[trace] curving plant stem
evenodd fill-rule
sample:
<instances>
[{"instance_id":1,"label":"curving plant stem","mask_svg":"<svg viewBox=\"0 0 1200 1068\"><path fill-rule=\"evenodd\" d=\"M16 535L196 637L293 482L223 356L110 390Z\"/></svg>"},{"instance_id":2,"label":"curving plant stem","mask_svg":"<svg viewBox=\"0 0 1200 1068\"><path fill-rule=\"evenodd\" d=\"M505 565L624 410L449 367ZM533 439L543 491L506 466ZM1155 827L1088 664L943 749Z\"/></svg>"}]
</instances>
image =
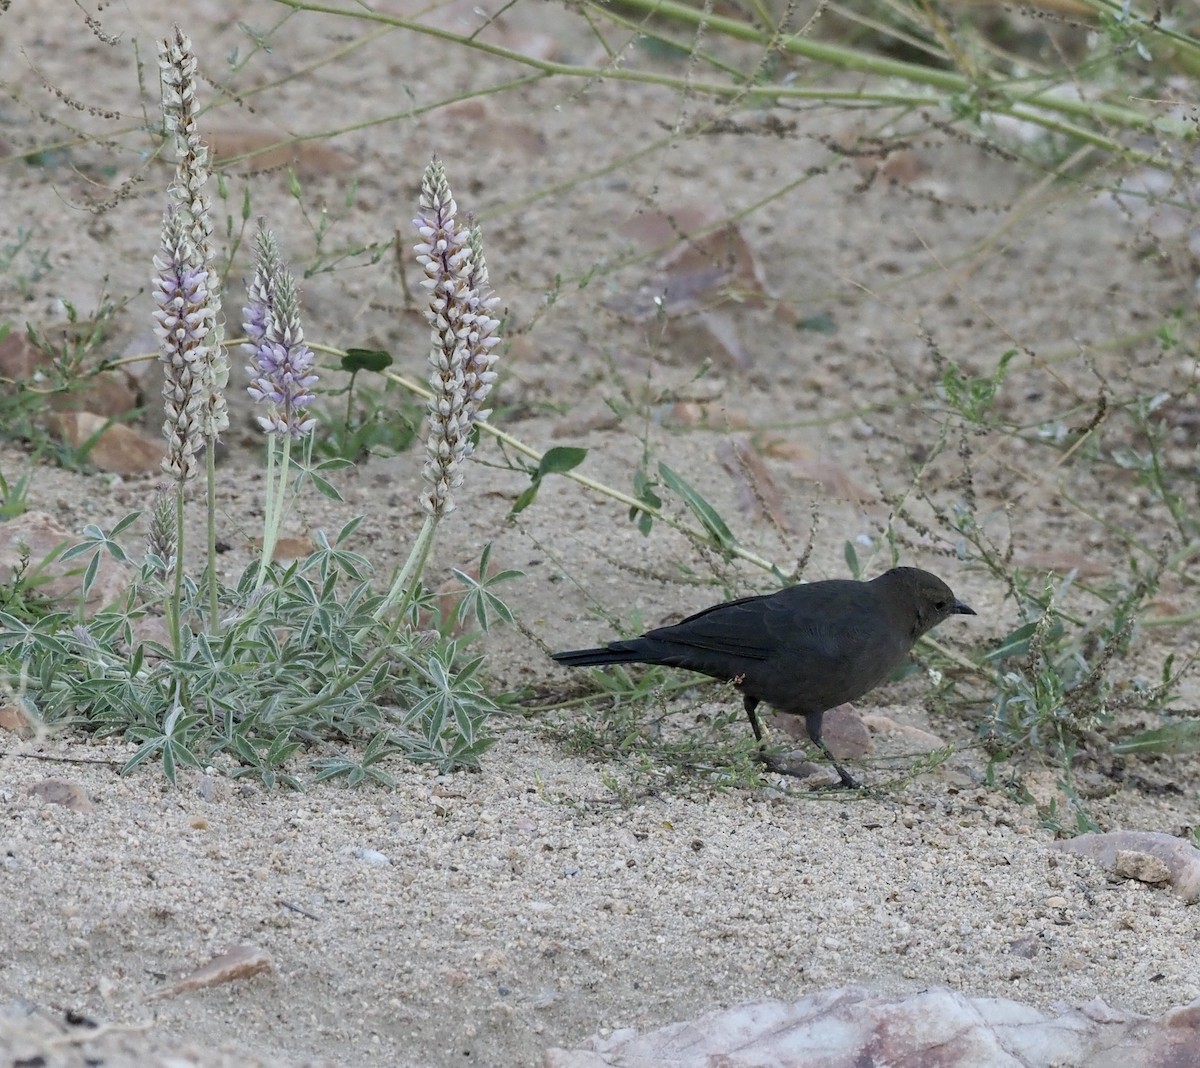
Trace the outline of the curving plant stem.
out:
<instances>
[{"instance_id":1,"label":"curving plant stem","mask_svg":"<svg viewBox=\"0 0 1200 1068\"><path fill-rule=\"evenodd\" d=\"M623 66L597 67L551 61L403 17L303 0L274 0L287 8L377 23L439 39L532 69L544 75L663 85L696 95L717 97L869 103L901 107L946 106L965 101L987 112L1001 113L1094 146L1127 159L1148 163L1155 157L1081 123L1104 123L1128 130L1168 132L1173 137L1195 136L1181 122L1105 101L1087 101L1051 92L1054 87L1039 83L1029 86L1004 78L972 78L960 72L900 60L795 33L782 33L674 0L627 0L623 7L695 31L726 36L833 67L934 89L927 94L895 89L847 90L841 87L765 83L748 88L743 80L703 81L691 72L684 76ZM585 1L584 6L604 15L602 6ZM1200 46L1187 39L1199 54Z\"/></svg>"}]
</instances>

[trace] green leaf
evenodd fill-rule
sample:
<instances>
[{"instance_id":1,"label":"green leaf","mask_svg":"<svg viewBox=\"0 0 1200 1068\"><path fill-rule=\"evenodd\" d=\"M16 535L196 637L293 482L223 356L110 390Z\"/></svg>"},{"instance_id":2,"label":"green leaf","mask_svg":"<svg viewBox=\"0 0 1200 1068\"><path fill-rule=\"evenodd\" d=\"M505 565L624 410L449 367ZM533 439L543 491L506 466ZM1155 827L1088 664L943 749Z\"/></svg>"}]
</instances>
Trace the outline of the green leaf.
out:
<instances>
[{"instance_id":1,"label":"green leaf","mask_svg":"<svg viewBox=\"0 0 1200 1068\"><path fill-rule=\"evenodd\" d=\"M581 464L586 457L588 452L586 448L570 446L558 446L550 449L544 454L538 465L537 471L534 477L538 479L548 474L562 474L572 470Z\"/></svg>"},{"instance_id":2,"label":"green leaf","mask_svg":"<svg viewBox=\"0 0 1200 1068\"><path fill-rule=\"evenodd\" d=\"M494 544L490 541L484 544L481 554L479 572L481 579L487 575L488 568Z\"/></svg>"},{"instance_id":3,"label":"green leaf","mask_svg":"<svg viewBox=\"0 0 1200 1068\"><path fill-rule=\"evenodd\" d=\"M1004 638L998 646L985 655L985 660L994 663L1010 658L1028 656L1030 644L1034 634L1040 624L1040 620L1034 620L1019 627ZM1045 645L1051 648L1056 647L1063 636L1064 630L1062 623L1056 618L1051 623L1046 632Z\"/></svg>"},{"instance_id":4,"label":"green leaf","mask_svg":"<svg viewBox=\"0 0 1200 1068\"><path fill-rule=\"evenodd\" d=\"M274 767L289 759L293 754L301 748L302 743L292 739L289 731L281 731L272 742L265 759L268 765Z\"/></svg>"},{"instance_id":5,"label":"green leaf","mask_svg":"<svg viewBox=\"0 0 1200 1068\"><path fill-rule=\"evenodd\" d=\"M651 509L658 510L662 504L661 498L654 492L654 487L658 484L652 482L647 478L644 470L638 470L634 477L634 496L641 502ZM636 506L631 506L629 513L630 520L635 522L643 536L648 536L652 529L654 517L650 512Z\"/></svg>"},{"instance_id":6,"label":"green leaf","mask_svg":"<svg viewBox=\"0 0 1200 1068\"><path fill-rule=\"evenodd\" d=\"M499 584L498 583L524 577L524 572L517 569L505 569L487 577L487 585Z\"/></svg>"},{"instance_id":7,"label":"green leaf","mask_svg":"<svg viewBox=\"0 0 1200 1068\"><path fill-rule=\"evenodd\" d=\"M321 461L313 470L320 472L331 472L355 466L354 462L344 457L332 457Z\"/></svg>"},{"instance_id":8,"label":"green leaf","mask_svg":"<svg viewBox=\"0 0 1200 1068\"><path fill-rule=\"evenodd\" d=\"M309 476L315 488L324 496L337 502L342 503L343 499L339 491L327 480L314 472L310 472Z\"/></svg>"},{"instance_id":9,"label":"green leaf","mask_svg":"<svg viewBox=\"0 0 1200 1068\"><path fill-rule=\"evenodd\" d=\"M844 543L844 557L851 574L855 579L860 579L862 574L861 564L858 558L856 548L852 541L848 540Z\"/></svg>"},{"instance_id":10,"label":"green leaf","mask_svg":"<svg viewBox=\"0 0 1200 1068\"><path fill-rule=\"evenodd\" d=\"M537 467L532 473L532 483L518 497L509 512L509 518L514 517L530 505L536 497L544 476L550 474L563 474L577 467L587 455L587 449L578 447L561 446L550 449L544 454Z\"/></svg>"},{"instance_id":11,"label":"green leaf","mask_svg":"<svg viewBox=\"0 0 1200 1068\"><path fill-rule=\"evenodd\" d=\"M126 514L112 529L108 536L111 539L115 539L140 518L143 514L140 510Z\"/></svg>"},{"instance_id":12,"label":"green leaf","mask_svg":"<svg viewBox=\"0 0 1200 1068\"><path fill-rule=\"evenodd\" d=\"M679 495L687 506L701 523L713 539L721 548L730 549L737 545L737 541L719 515L705 499L685 480L664 463L660 462L658 466L659 475L665 485Z\"/></svg>"},{"instance_id":13,"label":"green leaf","mask_svg":"<svg viewBox=\"0 0 1200 1068\"><path fill-rule=\"evenodd\" d=\"M90 559L84 574L82 589L85 600L96 580L98 572L100 560L100 555L97 551Z\"/></svg>"},{"instance_id":14,"label":"green leaf","mask_svg":"<svg viewBox=\"0 0 1200 1068\"><path fill-rule=\"evenodd\" d=\"M339 545L351 537L365 518L365 515L359 515L344 524L338 533L335 540L335 544Z\"/></svg>"},{"instance_id":15,"label":"green leaf","mask_svg":"<svg viewBox=\"0 0 1200 1068\"><path fill-rule=\"evenodd\" d=\"M533 502L536 497L541 484L540 479L535 478L531 485L524 490L518 497L512 506L509 512L509 518L516 516Z\"/></svg>"},{"instance_id":16,"label":"green leaf","mask_svg":"<svg viewBox=\"0 0 1200 1068\"><path fill-rule=\"evenodd\" d=\"M341 368L345 371L355 373L361 370L366 370L380 373L392 365L394 360L388 351L362 348L348 348L341 360Z\"/></svg>"},{"instance_id":17,"label":"green leaf","mask_svg":"<svg viewBox=\"0 0 1200 1068\"><path fill-rule=\"evenodd\" d=\"M88 540L72 546L61 553L60 559L64 561L73 559L95 549L96 545L96 540ZM102 536L99 540L103 540Z\"/></svg>"},{"instance_id":18,"label":"green leaf","mask_svg":"<svg viewBox=\"0 0 1200 1068\"><path fill-rule=\"evenodd\" d=\"M109 541L106 546L110 556L121 563L130 563L129 558L123 547L117 541Z\"/></svg>"},{"instance_id":19,"label":"green leaf","mask_svg":"<svg viewBox=\"0 0 1200 1068\"><path fill-rule=\"evenodd\" d=\"M1140 733L1127 741L1114 744L1111 749L1118 754L1190 754L1200 750L1200 720L1185 720L1169 724L1163 727Z\"/></svg>"}]
</instances>

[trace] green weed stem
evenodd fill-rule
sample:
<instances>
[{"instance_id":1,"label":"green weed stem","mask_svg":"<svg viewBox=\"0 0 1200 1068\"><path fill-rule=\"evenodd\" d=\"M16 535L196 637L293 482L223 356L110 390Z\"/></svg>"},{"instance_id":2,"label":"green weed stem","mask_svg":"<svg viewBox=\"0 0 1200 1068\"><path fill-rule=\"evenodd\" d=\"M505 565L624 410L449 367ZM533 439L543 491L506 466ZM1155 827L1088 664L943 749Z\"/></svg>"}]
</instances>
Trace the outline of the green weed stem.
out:
<instances>
[{"instance_id":1,"label":"green weed stem","mask_svg":"<svg viewBox=\"0 0 1200 1068\"><path fill-rule=\"evenodd\" d=\"M858 101L906 107L947 106L955 98L971 101L982 110L998 112L1100 147L1116 155L1145 162L1155 158L1071 120L1091 120L1133 130L1168 130L1174 136L1190 139L1195 133L1181 123L1102 101L1084 101L1053 93L1041 84L1025 93L1003 80L974 81L961 73L899 60L795 34L780 35L739 20L718 15L672 0L628 0L625 7L659 19L771 48L838 68L930 87L938 92L922 95L898 91L867 91L768 83L755 86L752 95L770 100ZM747 96L746 83L697 80L692 72L682 75L624 67L595 67L551 61L403 17L300 0L274 0L289 8L378 23L440 39L533 69L545 76L561 76L589 80L626 81L665 86L689 94L726 98ZM599 4L584 4L598 14L605 14Z\"/></svg>"},{"instance_id":2,"label":"green weed stem","mask_svg":"<svg viewBox=\"0 0 1200 1068\"><path fill-rule=\"evenodd\" d=\"M561 477L567 478L626 507L637 510L695 540L748 562L770 573L785 573L772 561L739 545L722 546L705 533L630 495L573 470L561 473ZM545 454L489 422L476 424L482 432L491 436L509 448L539 465ZM422 384L389 370L382 373L397 385L426 400L430 397L430 390ZM319 344L310 344L311 349L342 359L346 354L343 350Z\"/></svg>"}]
</instances>

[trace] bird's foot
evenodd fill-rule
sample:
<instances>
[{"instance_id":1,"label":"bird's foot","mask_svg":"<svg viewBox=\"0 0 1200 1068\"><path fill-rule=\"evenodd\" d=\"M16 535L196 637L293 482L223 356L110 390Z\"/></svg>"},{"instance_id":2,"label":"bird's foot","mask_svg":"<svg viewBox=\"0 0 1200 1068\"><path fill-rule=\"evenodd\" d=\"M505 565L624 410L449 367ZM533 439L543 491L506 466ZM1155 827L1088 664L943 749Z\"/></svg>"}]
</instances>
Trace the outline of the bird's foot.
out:
<instances>
[{"instance_id":1,"label":"bird's foot","mask_svg":"<svg viewBox=\"0 0 1200 1068\"><path fill-rule=\"evenodd\" d=\"M760 753L759 760L767 769L775 773L791 777L802 778L809 777L806 773L791 766L787 763L767 753ZM816 789L851 789L862 790L867 788L835 761L830 761L839 777L839 782L819 785Z\"/></svg>"},{"instance_id":2,"label":"bird's foot","mask_svg":"<svg viewBox=\"0 0 1200 1068\"><path fill-rule=\"evenodd\" d=\"M839 787L849 789L864 790L868 788L852 776L841 766L835 762L834 767L839 776Z\"/></svg>"}]
</instances>

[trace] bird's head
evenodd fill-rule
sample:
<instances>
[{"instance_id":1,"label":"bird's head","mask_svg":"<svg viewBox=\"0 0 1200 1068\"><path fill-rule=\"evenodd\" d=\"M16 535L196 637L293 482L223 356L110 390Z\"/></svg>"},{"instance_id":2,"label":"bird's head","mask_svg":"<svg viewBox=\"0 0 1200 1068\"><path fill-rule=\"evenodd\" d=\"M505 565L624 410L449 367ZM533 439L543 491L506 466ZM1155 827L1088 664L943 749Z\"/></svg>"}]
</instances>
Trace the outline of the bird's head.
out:
<instances>
[{"instance_id":1,"label":"bird's head","mask_svg":"<svg viewBox=\"0 0 1200 1068\"><path fill-rule=\"evenodd\" d=\"M927 571L910 567L898 567L887 572L875 580L885 587L885 596L902 611L906 610L912 621L912 636L914 641L951 616L957 614L976 615L975 610L957 598L944 581Z\"/></svg>"}]
</instances>

